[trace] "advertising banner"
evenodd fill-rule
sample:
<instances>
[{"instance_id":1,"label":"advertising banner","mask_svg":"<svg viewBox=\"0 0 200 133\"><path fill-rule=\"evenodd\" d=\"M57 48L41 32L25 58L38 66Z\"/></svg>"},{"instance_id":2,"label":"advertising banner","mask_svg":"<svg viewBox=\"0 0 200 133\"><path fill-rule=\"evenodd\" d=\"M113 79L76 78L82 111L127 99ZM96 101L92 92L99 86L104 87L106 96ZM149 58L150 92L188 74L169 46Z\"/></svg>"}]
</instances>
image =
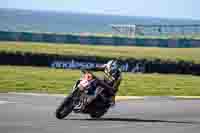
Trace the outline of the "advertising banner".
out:
<instances>
[{"instance_id":1,"label":"advertising banner","mask_svg":"<svg viewBox=\"0 0 200 133\"><path fill-rule=\"evenodd\" d=\"M79 61L77 61L73 59L69 61L53 61L51 65L52 68L56 68L71 69L77 69L92 68L97 67L103 65L103 63L95 62ZM128 63L123 63L121 67L121 70L124 72L145 72L145 68L144 64L138 63L129 65L131 64Z\"/></svg>"}]
</instances>

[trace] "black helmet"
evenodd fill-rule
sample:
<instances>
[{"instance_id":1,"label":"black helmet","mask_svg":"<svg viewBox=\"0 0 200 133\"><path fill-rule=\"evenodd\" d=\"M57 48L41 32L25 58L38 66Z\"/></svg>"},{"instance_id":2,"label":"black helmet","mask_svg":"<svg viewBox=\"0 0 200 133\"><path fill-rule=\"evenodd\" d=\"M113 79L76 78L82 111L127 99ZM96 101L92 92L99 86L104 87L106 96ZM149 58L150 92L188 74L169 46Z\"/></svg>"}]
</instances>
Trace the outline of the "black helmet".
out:
<instances>
[{"instance_id":1,"label":"black helmet","mask_svg":"<svg viewBox=\"0 0 200 133\"><path fill-rule=\"evenodd\" d=\"M107 75L111 75L112 76L118 72L118 71L122 71L120 69L120 64L118 60L112 60L108 61L108 62L105 67L105 72Z\"/></svg>"}]
</instances>

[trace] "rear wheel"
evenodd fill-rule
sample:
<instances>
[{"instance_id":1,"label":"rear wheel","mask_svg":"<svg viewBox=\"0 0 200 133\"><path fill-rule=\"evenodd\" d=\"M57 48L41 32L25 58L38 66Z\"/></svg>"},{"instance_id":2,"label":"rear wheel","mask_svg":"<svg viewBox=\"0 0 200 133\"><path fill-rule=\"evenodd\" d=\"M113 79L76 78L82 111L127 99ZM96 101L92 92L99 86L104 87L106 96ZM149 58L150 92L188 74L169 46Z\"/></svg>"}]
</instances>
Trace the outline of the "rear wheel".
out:
<instances>
[{"instance_id":1,"label":"rear wheel","mask_svg":"<svg viewBox=\"0 0 200 133\"><path fill-rule=\"evenodd\" d=\"M90 117L96 119L100 118L108 111L102 111L100 112L96 112L90 113Z\"/></svg>"}]
</instances>

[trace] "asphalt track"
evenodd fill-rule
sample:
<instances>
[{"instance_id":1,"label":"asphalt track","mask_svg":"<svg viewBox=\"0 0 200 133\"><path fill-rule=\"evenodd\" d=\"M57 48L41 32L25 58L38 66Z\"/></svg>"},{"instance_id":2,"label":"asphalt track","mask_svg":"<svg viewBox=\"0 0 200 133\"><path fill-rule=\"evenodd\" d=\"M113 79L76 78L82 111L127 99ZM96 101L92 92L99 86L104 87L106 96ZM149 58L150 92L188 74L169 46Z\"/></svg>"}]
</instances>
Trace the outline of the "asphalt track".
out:
<instances>
[{"instance_id":1,"label":"asphalt track","mask_svg":"<svg viewBox=\"0 0 200 133\"><path fill-rule=\"evenodd\" d=\"M0 133L80 133L78 132L85 133L132 133L136 132L143 133L200 133L200 100L186 100L164 99L151 98L144 100L118 101L116 106L109 111L103 118L98 120L90 119L88 115L76 114L72 114L64 120L57 120L54 115L54 112L58 104L62 101L63 97L47 96L19 95L12 94L0 94Z\"/></svg>"}]
</instances>

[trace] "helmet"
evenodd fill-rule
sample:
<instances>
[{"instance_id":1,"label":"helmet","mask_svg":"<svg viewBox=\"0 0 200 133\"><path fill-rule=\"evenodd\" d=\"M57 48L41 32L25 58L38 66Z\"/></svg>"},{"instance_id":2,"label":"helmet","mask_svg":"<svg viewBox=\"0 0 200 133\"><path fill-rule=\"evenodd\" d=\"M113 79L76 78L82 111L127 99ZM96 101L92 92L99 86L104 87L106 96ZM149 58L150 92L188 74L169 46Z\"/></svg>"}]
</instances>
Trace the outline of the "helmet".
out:
<instances>
[{"instance_id":1,"label":"helmet","mask_svg":"<svg viewBox=\"0 0 200 133\"><path fill-rule=\"evenodd\" d=\"M105 72L108 76L112 76L118 72L119 70L120 72L120 65L118 60L112 60L108 61L108 62L105 66Z\"/></svg>"}]
</instances>

